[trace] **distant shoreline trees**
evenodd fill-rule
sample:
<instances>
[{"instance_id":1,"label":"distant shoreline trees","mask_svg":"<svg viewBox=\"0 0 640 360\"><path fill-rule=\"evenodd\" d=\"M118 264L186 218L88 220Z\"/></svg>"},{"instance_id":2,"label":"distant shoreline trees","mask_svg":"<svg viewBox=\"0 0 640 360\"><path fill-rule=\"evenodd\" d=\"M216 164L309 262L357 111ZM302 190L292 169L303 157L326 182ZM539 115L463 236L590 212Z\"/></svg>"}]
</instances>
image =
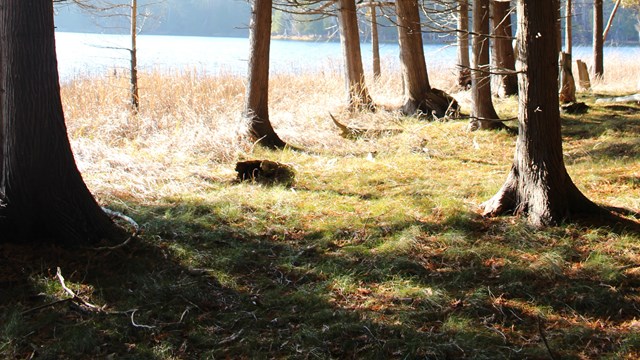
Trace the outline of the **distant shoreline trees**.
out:
<instances>
[{"instance_id":1,"label":"distant shoreline trees","mask_svg":"<svg viewBox=\"0 0 640 360\"><path fill-rule=\"evenodd\" d=\"M177 35L235 37L249 37L250 4L245 1L215 0L208 1L185 0L178 2L174 1L158 3L153 9L153 16L159 20L146 28L144 33L158 35ZM273 14L272 36L289 39L339 41L337 18L333 17L312 17L300 14L288 14L275 10ZM638 22L639 7L633 4L633 0L625 0L616 15L605 45L637 45L639 41ZM125 33L122 29L106 29L95 24L95 20L75 8L70 1L57 2L56 25L58 31L99 33ZM590 45L592 40L592 0L574 0L572 21L573 25L573 40L575 45ZM448 33L440 28L425 28L423 37L424 43L456 43L455 32ZM397 33L395 26L385 13L379 15L379 42L397 42ZM608 18L616 2L605 0L603 17ZM435 14L436 9L427 9L430 3L426 2L422 8L429 13L430 19L437 18ZM361 22L368 22L365 8L357 13ZM363 43L371 40L368 31L364 31L362 35ZM442 17L444 24L453 14L449 13ZM369 26L361 26L363 30Z\"/></svg>"}]
</instances>

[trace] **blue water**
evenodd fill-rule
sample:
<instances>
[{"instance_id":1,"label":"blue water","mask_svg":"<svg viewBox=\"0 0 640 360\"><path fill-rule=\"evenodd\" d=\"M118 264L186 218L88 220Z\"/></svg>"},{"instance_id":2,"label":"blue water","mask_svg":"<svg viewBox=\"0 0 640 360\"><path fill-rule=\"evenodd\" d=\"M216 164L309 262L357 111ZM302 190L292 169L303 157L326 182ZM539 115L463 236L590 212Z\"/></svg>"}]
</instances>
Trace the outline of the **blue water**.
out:
<instances>
[{"instance_id":1,"label":"blue water","mask_svg":"<svg viewBox=\"0 0 640 360\"><path fill-rule=\"evenodd\" d=\"M154 70L165 72L197 71L202 74L246 74L248 63L249 41L245 38L201 37L177 36L162 36L140 35L138 39L138 66L140 70ZM101 75L116 71L124 71L129 65L129 37L124 35L89 34L57 32L56 39L58 62L61 81L68 81L77 77ZM270 66L272 73L298 73L305 72L342 71L342 54L340 44L336 42L309 41L272 40ZM454 68L456 61L456 47L440 44L425 45L425 55L429 70ZM383 67L390 69L399 69L399 52L397 44L381 44L380 51ZM605 49L605 57L614 56L630 61L636 61L640 56L640 47L616 47ZM363 64L367 70L371 67L372 52L370 44L362 44ZM574 59L584 59L588 61L591 57L591 49L587 47L574 47Z\"/></svg>"}]
</instances>

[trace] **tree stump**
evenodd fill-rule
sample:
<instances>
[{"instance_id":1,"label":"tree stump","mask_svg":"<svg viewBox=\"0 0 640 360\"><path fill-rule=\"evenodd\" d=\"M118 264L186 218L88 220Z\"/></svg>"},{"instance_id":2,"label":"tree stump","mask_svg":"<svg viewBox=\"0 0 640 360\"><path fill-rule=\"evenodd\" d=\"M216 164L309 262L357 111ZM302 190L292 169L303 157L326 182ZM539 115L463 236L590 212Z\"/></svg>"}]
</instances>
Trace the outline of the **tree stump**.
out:
<instances>
[{"instance_id":1,"label":"tree stump","mask_svg":"<svg viewBox=\"0 0 640 360\"><path fill-rule=\"evenodd\" d=\"M586 63L580 60L576 60L577 65L579 78L579 84L582 90L590 90L591 86L588 69Z\"/></svg>"},{"instance_id":2,"label":"tree stump","mask_svg":"<svg viewBox=\"0 0 640 360\"><path fill-rule=\"evenodd\" d=\"M237 177L238 181L250 181L267 185L274 185L278 184L290 187L295 183L295 172L291 166L284 164L268 160L249 160L247 161L237 162L235 170L238 174Z\"/></svg>"}]
</instances>

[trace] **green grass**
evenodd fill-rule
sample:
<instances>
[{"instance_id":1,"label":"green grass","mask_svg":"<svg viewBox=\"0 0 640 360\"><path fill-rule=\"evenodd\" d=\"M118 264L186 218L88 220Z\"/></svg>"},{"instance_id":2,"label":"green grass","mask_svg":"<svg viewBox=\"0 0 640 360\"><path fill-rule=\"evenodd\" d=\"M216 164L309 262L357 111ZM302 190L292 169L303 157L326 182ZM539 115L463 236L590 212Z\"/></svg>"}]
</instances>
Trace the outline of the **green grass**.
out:
<instances>
[{"instance_id":1,"label":"green grass","mask_svg":"<svg viewBox=\"0 0 640 360\"><path fill-rule=\"evenodd\" d=\"M47 244L0 244L0 358L76 358L186 359L241 358L466 358L489 359L514 358L549 359L543 336L557 359L640 357L640 235L617 228L570 224L535 231L513 216L487 220L477 214L476 206L496 192L504 180L512 159L514 138L505 133L467 133L463 121L424 123L405 118L402 134L309 152L254 150L244 156L285 162L297 168L297 179L294 188L233 182L233 161L208 162L197 158L198 174L150 180L149 196L136 196L136 185L114 181L112 193L99 186L98 196L109 206L136 219L145 231L127 246L111 251L64 248ZM564 117L565 158L574 181L590 197L600 203L638 210L640 108L625 112L597 106L588 115ZM52 304L68 297L56 277L56 266L61 268L69 286L83 299L104 309L100 312L90 311L71 301ZM515 111L513 98L502 103L501 114ZM89 184L102 174L87 173ZM181 178L191 185L175 187ZM376 152L373 161L367 160L368 152Z\"/></svg>"}]
</instances>

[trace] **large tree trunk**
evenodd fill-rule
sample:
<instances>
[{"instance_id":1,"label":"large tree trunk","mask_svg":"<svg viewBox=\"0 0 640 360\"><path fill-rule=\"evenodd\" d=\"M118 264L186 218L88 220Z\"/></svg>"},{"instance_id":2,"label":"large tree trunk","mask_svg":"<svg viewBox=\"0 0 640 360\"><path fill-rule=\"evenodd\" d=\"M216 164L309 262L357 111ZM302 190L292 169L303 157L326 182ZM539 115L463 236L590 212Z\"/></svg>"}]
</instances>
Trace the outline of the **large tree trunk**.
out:
<instances>
[{"instance_id":1,"label":"large tree trunk","mask_svg":"<svg viewBox=\"0 0 640 360\"><path fill-rule=\"evenodd\" d=\"M457 82L459 86L465 89L471 86L469 49L469 7L468 0L458 0L457 19L457 57L458 61L457 76Z\"/></svg>"},{"instance_id":2,"label":"large tree trunk","mask_svg":"<svg viewBox=\"0 0 640 360\"><path fill-rule=\"evenodd\" d=\"M500 120L494 108L492 100L490 67L489 56L489 17L490 13L489 4L489 0L475 0L472 6L473 22L471 71L472 85L472 118L470 122L470 130L483 130L504 128L505 126Z\"/></svg>"},{"instance_id":3,"label":"large tree trunk","mask_svg":"<svg viewBox=\"0 0 640 360\"><path fill-rule=\"evenodd\" d=\"M493 56L496 73L492 74L494 90L499 97L503 97L517 95L518 86L517 83L517 77L515 73L515 57L512 42L511 5L509 1L491 1L491 7L494 39L493 40Z\"/></svg>"},{"instance_id":4,"label":"large tree trunk","mask_svg":"<svg viewBox=\"0 0 640 360\"><path fill-rule=\"evenodd\" d=\"M593 23L593 53L594 59L593 72L596 77L602 77L604 73L603 58L603 0L594 0Z\"/></svg>"},{"instance_id":5,"label":"large tree trunk","mask_svg":"<svg viewBox=\"0 0 640 360\"><path fill-rule=\"evenodd\" d=\"M404 88L404 103L401 109L402 113L406 115L423 114L438 118L445 117L449 112L458 110L458 103L442 91L430 88L425 59L419 11L417 0L395 1L398 26L401 65Z\"/></svg>"},{"instance_id":6,"label":"large tree trunk","mask_svg":"<svg viewBox=\"0 0 640 360\"><path fill-rule=\"evenodd\" d=\"M339 22L341 44L345 63L345 73L349 107L351 110L360 109L368 109L373 110L374 106L365 83L365 77L362 62L359 32L357 17L355 0L339 0L339 10L338 14Z\"/></svg>"},{"instance_id":7,"label":"large tree trunk","mask_svg":"<svg viewBox=\"0 0 640 360\"><path fill-rule=\"evenodd\" d=\"M245 101L244 115L249 121L249 135L259 144L268 148L283 148L287 145L275 132L269 120L268 100L269 86L269 63L272 10L272 0L254 0L252 6L252 16L250 28L250 41L249 70Z\"/></svg>"},{"instance_id":8,"label":"large tree trunk","mask_svg":"<svg viewBox=\"0 0 640 360\"><path fill-rule=\"evenodd\" d=\"M71 243L88 243L104 238L115 238L122 234L98 205L87 188L76 166L67 136L60 96L55 48L53 13L53 3L49 1L3 0L0 9L0 72L0 103L1 115L0 146L2 155L0 181L0 212L2 241L11 237L17 240L45 239Z\"/></svg>"},{"instance_id":9,"label":"large tree trunk","mask_svg":"<svg viewBox=\"0 0 640 360\"><path fill-rule=\"evenodd\" d=\"M529 222L536 227L559 223L576 213L595 212L600 209L585 197L574 185L566 170L563 160L561 132L557 90L558 72L556 49L557 45L554 0L518 0L518 37L519 123L519 135L517 139L514 163L505 183L498 193L491 199L482 205L484 215L493 216L508 212L519 214L527 214Z\"/></svg>"}]
</instances>

